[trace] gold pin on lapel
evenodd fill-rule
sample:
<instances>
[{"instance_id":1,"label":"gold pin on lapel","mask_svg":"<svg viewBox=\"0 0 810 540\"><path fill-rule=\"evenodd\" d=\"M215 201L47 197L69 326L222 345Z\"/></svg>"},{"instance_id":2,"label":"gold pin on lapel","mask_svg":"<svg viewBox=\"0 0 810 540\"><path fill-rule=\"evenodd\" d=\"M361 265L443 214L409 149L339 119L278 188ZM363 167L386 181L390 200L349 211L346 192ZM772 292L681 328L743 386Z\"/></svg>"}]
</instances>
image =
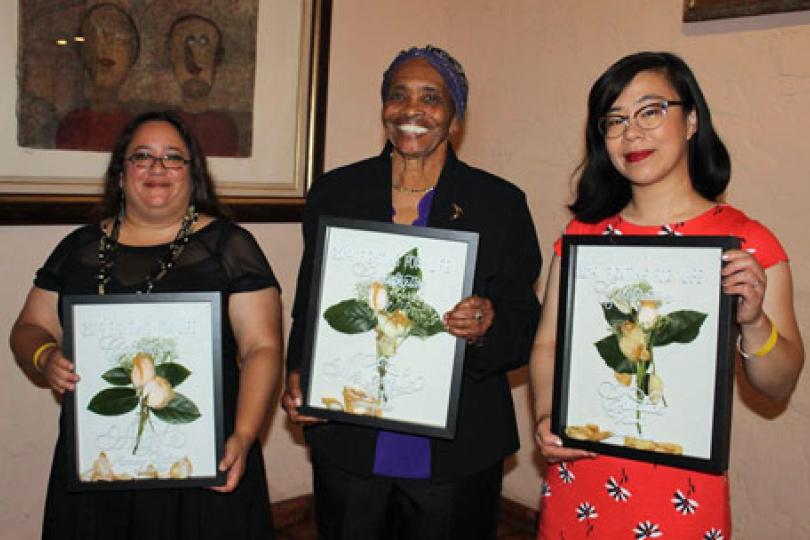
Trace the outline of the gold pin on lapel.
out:
<instances>
[{"instance_id":1,"label":"gold pin on lapel","mask_svg":"<svg viewBox=\"0 0 810 540\"><path fill-rule=\"evenodd\" d=\"M451 221L455 221L459 219L463 216L463 210L459 205L455 203L451 203L452 210L451 215L450 217Z\"/></svg>"}]
</instances>

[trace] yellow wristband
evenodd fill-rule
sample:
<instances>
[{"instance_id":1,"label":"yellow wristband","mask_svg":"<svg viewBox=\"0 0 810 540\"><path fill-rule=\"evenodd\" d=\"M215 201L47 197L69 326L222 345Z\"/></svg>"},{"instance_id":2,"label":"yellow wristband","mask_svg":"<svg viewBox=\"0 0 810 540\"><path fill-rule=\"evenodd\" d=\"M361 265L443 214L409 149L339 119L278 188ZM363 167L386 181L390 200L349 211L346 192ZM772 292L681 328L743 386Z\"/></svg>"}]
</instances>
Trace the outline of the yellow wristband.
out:
<instances>
[{"instance_id":1,"label":"yellow wristband","mask_svg":"<svg viewBox=\"0 0 810 540\"><path fill-rule=\"evenodd\" d=\"M39 359L42 354L49 349L56 347L58 347L58 343L54 342L46 342L36 349L34 353L32 358L32 362L34 367L37 371L41 371L41 370L38 364Z\"/></svg>"},{"instance_id":2,"label":"yellow wristband","mask_svg":"<svg viewBox=\"0 0 810 540\"><path fill-rule=\"evenodd\" d=\"M774 347L778 339L779 335L776 325L771 320L771 325L772 327L770 335L767 341L757 350L752 355L760 357L769 353Z\"/></svg>"}]
</instances>

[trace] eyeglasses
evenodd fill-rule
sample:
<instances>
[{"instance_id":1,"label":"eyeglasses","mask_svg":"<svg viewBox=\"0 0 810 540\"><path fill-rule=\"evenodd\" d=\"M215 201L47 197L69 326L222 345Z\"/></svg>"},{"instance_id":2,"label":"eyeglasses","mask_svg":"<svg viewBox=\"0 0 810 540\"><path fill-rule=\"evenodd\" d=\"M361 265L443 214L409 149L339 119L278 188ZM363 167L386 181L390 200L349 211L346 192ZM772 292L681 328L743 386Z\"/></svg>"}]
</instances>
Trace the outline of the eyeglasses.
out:
<instances>
[{"instance_id":1,"label":"eyeglasses","mask_svg":"<svg viewBox=\"0 0 810 540\"><path fill-rule=\"evenodd\" d=\"M138 152L126 158L131 164L138 168L145 169L151 169L158 161L166 170L171 170L180 169L186 166L192 160L184 159L181 155L173 154L162 156L154 156L145 152Z\"/></svg>"},{"instance_id":2,"label":"eyeglasses","mask_svg":"<svg viewBox=\"0 0 810 540\"><path fill-rule=\"evenodd\" d=\"M652 130L662 125L670 106L684 105L683 101L665 100L660 102L649 104L637 110L632 117L617 115L608 115L601 117L598 121L598 130L605 138L616 138L624 134L626 130L630 125L631 119L638 128L645 130Z\"/></svg>"}]
</instances>

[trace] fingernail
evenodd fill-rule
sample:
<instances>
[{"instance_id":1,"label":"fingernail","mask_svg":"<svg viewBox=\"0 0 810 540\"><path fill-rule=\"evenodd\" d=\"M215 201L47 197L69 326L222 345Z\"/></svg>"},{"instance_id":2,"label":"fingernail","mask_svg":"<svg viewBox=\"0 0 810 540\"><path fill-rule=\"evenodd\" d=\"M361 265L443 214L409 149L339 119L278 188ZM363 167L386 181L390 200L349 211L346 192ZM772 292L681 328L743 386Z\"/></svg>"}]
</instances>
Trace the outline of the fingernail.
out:
<instances>
[{"instance_id":1,"label":"fingernail","mask_svg":"<svg viewBox=\"0 0 810 540\"><path fill-rule=\"evenodd\" d=\"M753 254L757 252L756 248L746 248L745 251L750 254Z\"/></svg>"},{"instance_id":2,"label":"fingernail","mask_svg":"<svg viewBox=\"0 0 810 540\"><path fill-rule=\"evenodd\" d=\"M295 398L295 403L296 407L301 407L302 405L302 399L300 398Z\"/></svg>"},{"instance_id":3,"label":"fingernail","mask_svg":"<svg viewBox=\"0 0 810 540\"><path fill-rule=\"evenodd\" d=\"M726 261L728 261L730 257L729 256L728 254L723 253L721 256L721 260Z\"/></svg>"}]
</instances>

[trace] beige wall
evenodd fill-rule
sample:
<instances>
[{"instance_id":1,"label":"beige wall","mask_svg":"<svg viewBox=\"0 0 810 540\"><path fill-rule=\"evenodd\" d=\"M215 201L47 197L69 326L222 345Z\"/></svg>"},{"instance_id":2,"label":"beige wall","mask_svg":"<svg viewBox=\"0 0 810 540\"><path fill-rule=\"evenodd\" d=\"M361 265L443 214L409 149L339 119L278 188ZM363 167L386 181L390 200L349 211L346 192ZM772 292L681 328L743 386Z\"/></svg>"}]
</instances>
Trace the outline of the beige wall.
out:
<instances>
[{"instance_id":1,"label":"beige wall","mask_svg":"<svg viewBox=\"0 0 810 540\"><path fill-rule=\"evenodd\" d=\"M687 25L680 22L682 0L577 0L562 2L537 0L415 0L405 3L388 0L335 0L327 137L327 167L334 167L378 152L381 141L378 86L382 69L398 50L410 44L432 43L446 47L464 63L472 84L466 133L459 152L464 160L515 181L528 193L545 256L567 217L564 206L569 194L569 177L580 156L586 94L591 82L607 65L627 53L643 49L668 49L685 56L701 81L719 129L732 155L734 172L728 200L764 222L778 234L792 258L798 316L805 335L809 340L810 244L800 241L810 224L806 211L810 116L810 12ZM810 405L807 377L803 377L791 405L780 408L752 399L735 402L731 479L736 538L810 538L810 518L805 508L810 484L810 431L807 427ZM13 366L0 381L0 525L6 538L35 538L39 530L43 496L56 428L57 408L49 393L33 388ZM0 227L0 336L6 334L29 286L31 274L69 227ZM276 414L265 446L272 498L279 500L311 491L306 449L291 439L283 414ZM524 447L511 465L504 484L505 495L533 507L539 499L538 465L533 446L524 373L513 378ZM293 297L296 266L301 249L297 225L251 225L281 280L287 314ZM0 348L0 361L12 367L10 352Z\"/></svg>"}]
</instances>

